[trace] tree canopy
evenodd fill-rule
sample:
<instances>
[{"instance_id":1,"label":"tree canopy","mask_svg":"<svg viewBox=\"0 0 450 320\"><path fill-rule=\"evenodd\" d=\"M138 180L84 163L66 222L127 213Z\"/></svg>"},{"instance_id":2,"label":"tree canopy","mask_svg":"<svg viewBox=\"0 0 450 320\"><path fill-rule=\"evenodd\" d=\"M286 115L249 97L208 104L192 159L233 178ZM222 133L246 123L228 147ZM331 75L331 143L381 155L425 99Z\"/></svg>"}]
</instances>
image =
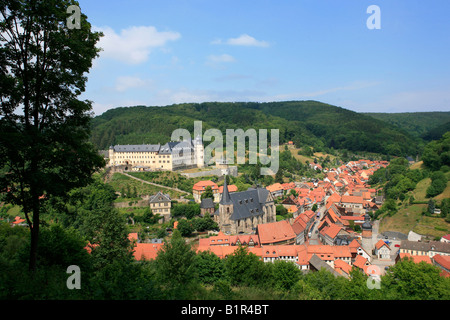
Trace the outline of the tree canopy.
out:
<instances>
[{"instance_id":1,"label":"tree canopy","mask_svg":"<svg viewBox=\"0 0 450 320\"><path fill-rule=\"evenodd\" d=\"M68 29L65 24L67 17L67 7L72 4L79 5L74 1L2 1L0 5L0 81L1 87L0 132L0 168L4 169L0 177L0 189L8 190L5 201L22 206L31 230L30 269L35 269L37 244L39 232L39 220L41 204L52 195L64 196L71 188L85 185L91 178L92 173L103 165L103 160L89 141L90 118L91 102L79 100L79 96L85 89L87 79L86 75L99 51L95 46L100 37L100 33L92 32L86 16L82 15L79 29Z\"/></svg>"}]
</instances>

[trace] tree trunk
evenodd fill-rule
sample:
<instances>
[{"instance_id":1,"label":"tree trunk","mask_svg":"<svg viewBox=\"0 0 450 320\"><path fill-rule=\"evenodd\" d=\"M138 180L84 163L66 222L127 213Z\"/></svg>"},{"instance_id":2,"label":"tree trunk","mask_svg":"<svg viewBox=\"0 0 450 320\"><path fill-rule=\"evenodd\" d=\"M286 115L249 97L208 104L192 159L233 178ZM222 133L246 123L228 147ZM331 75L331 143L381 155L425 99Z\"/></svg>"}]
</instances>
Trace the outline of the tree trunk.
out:
<instances>
[{"instance_id":1,"label":"tree trunk","mask_svg":"<svg viewBox=\"0 0 450 320\"><path fill-rule=\"evenodd\" d=\"M31 184L30 189L32 197L32 211L33 215L32 220L32 226L30 226L31 239L30 250L29 271L36 271L37 256L38 246L39 233L40 223L40 205L39 200L40 194L36 191L36 187ZM31 165L33 169L33 172L37 172L37 168L34 164L34 160Z\"/></svg>"},{"instance_id":2,"label":"tree trunk","mask_svg":"<svg viewBox=\"0 0 450 320\"><path fill-rule=\"evenodd\" d=\"M33 212L33 225L31 228L31 244L30 248L29 265L29 270L31 271L35 271L36 269L37 255L38 244L39 232L39 216L38 218L39 213L35 214Z\"/></svg>"}]
</instances>

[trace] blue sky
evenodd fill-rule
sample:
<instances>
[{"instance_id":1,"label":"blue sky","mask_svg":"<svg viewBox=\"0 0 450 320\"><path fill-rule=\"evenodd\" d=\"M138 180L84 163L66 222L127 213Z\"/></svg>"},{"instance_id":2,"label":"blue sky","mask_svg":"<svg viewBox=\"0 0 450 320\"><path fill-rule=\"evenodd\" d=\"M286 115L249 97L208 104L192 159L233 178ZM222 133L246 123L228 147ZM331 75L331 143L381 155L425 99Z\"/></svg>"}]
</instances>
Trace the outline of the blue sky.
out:
<instances>
[{"instance_id":1,"label":"blue sky","mask_svg":"<svg viewBox=\"0 0 450 320\"><path fill-rule=\"evenodd\" d=\"M106 34L98 45L103 48L88 76L88 86L82 98L92 100L96 116L111 108L136 105L163 106L175 103L217 101L256 101L317 100L360 112L389 112L450 111L450 1L442 0L419 1L413 0L227 0L139 0L124 1L80 0L80 7L94 28ZM365 22L372 16L366 10L371 4L380 7L380 29L369 29Z\"/></svg>"}]
</instances>

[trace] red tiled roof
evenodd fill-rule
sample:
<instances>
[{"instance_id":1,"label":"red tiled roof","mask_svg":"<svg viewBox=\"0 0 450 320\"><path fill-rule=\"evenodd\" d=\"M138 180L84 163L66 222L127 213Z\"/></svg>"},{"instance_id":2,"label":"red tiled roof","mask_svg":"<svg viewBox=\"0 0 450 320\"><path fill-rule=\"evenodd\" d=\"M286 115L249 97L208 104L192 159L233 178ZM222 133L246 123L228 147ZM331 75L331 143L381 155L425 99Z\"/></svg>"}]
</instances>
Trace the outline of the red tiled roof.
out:
<instances>
[{"instance_id":1,"label":"red tiled roof","mask_svg":"<svg viewBox=\"0 0 450 320\"><path fill-rule=\"evenodd\" d=\"M384 241L380 239L375 245L376 249L378 250L383 246L385 245L389 250L390 248Z\"/></svg>"},{"instance_id":2,"label":"red tiled roof","mask_svg":"<svg viewBox=\"0 0 450 320\"><path fill-rule=\"evenodd\" d=\"M352 268L349 264L340 259L338 259L334 261L334 266L336 271L338 271L338 273L342 274L342 271L348 274L351 272Z\"/></svg>"},{"instance_id":3,"label":"red tiled roof","mask_svg":"<svg viewBox=\"0 0 450 320\"><path fill-rule=\"evenodd\" d=\"M236 192L238 191L238 187L235 185L227 185L228 191L231 192ZM219 193L223 193L223 186L220 186L219 189Z\"/></svg>"},{"instance_id":4,"label":"red tiled roof","mask_svg":"<svg viewBox=\"0 0 450 320\"><path fill-rule=\"evenodd\" d=\"M281 190L283 190L283 188L281 184L280 183L277 183L270 185L265 188L270 192L273 192Z\"/></svg>"},{"instance_id":5,"label":"red tiled roof","mask_svg":"<svg viewBox=\"0 0 450 320\"><path fill-rule=\"evenodd\" d=\"M202 180L204 181L200 181L195 184L194 183L193 190L200 191L204 191L207 186L211 186L212 190L218 190L218 188L217 184L212 181L208 180Z\"/></svg>"},{"instance_id":6,"label":"red tiled roof","mask_svg":"<svg viewBox=\"0 0 450 320\"><path fill-rule=\"evenodd\" d=\"M355 196L342 196L341 198L341 202L346 203L363 203L363 197Z\"/></svg>"},{"instance_id":7,"label":"red tiled roof","mask_svg":"<svg viewBox=\"0 0 450 320\"><path fill-rule=\"evenodd\" d=\"M291 182L287 183L283 183L282 186L283 190L295 189L296 187L295 183L294 182Z\"/></svg>"},{"instance_id":8,"label":"red tiled roof","mask_svg":"<svg viewBox=\"0 0 450 320\"><path fill-rule=\"evenodd\" d=\"M136 243L133 254L136 260L151 260L156 258L159 250L161 249L164 244L162 243Z\"/></svg>"},{"instance_id":9,"label":"red tiled roof","mask_svg":"<svg viewBox=\"0 0 450 320\"><path fill-rule=\"evenodd\" d=\"M418 263L422 262L422 261L427 263L432 264L431 259L429 256L425 255L411 255L408 253L399 253L400 258L402 259L407 257L408 258L412 259L413 262Z\"/></svg>"},{"instance_id":10,"label":"red tiled roof","mask_svg":"<svg viewBox=\"0 0 450 320\"><path fill-rule=\"evenodd\" d=\"M365 219L364 216L341 216L340 219L345 220L352 220L354 221L363 220Z\"/></svg>"},{"instance_id":11,"label":"red tiled roof","mask_svg":"<svg viewBox=\"0 0 450 320\"><path fill-rule=\"evenodd\" d=\"M343 228L335 224L331 224L325 231L324 234L329 236L332 239L334 239L341 230Z\"/></svg>"},{"instance_id":12,"label":"red tiled roof","mask_svg":"<svg viewBox=\"0 0 450 320\"><path fill-rule=\"evenodd\" d=\"M449 270L450 270L450 256L445 256L438 254L437 254L433 256L433 260L436 261L434 262L445 268Z\"/></svg>"},{"instance_id":13,"label":"red tiled roof","mask_svg":"<svg viewBox=\"0 0 450 320\"><path fill-rule=\"evenodd\" d=\"M11 223L16 224L17 224L21 223L25 221L25 219L23 219L18 216L16 216L14 221Z\"/></svg>"},{"instance_id":14,"label":"red tiled roof","mask_svg":"<svg viewBox=\"0 0 450 320\"><path fill-rule=\"evenodd\" d=\"M368 260L361 255L357 255L355 261L354 260L353 265L361 269L366 270L366 265L365 265Z\"/></svg>"},{"instance_id":15,"label":"red tiled roof","mask_svg":"<svg viewBox=\"0 0 450 320\"><path fill-rule=\"evenodd\" d=\"M263 224L259 224L257 227L260 241L262 244L267 243L274 243L282 241L291 240L295 238L296 236L290 223L286 219L281 221Z\"/></svg>"},{"instance_id":16,"label":"red tiled roof","mask_svg":"<svg viewBox=\"0 0 450 320\"><path fill-rule=\"evenodd\" d=\"M128 239L131 241L138 240L138 233L129 233L128 235Z\"/></svg>"}]
</instances>

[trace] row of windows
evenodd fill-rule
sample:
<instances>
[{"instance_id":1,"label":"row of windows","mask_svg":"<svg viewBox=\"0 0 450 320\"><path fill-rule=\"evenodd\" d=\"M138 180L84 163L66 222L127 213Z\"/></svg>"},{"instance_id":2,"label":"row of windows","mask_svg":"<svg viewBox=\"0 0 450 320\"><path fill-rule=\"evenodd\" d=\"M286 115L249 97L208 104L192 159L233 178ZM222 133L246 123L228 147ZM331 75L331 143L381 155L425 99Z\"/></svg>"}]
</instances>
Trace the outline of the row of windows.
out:
<instances>
[{"instance_id":1,"label":"row of windows","mask_svg":"<svg viewBox=\"0 0 450 320\"><path fill-rule=\"evenodd\" d=\"M147 160L149 161L130 161L130 165L131 164L148 163L151 164L151 163L155 164L156 163L155 159L154 161ZM158 160L158 163L170 163L170 160ZM125 163L125 161L120 161L117 163Z\"/></svg>"},{"instance_id":2,"label":"row of windows","mask_svg":"<svg viewBox=\"0 0 450 320\"><path fill-rule=\"evenodd\" d=\"M167 206L170 204L164 203L158 202L160 203L151 203L152 208L153 207L157 206L161 207L161 206L165 207L163 206Z\"/></svg>"},{"instance_id":3,"label":"row of windows","mask_svg":"<svg viewBox=\"0 0 450 320\"><path fill-rule=\"evenodd\" d=\"M127 158L134 159L155 159L156 157L156 156L138 155L117 155L116 157L119 159L129 159ZM170 158L170 155L158 155L158 158Z\"/></svg>"}]
</instances>

